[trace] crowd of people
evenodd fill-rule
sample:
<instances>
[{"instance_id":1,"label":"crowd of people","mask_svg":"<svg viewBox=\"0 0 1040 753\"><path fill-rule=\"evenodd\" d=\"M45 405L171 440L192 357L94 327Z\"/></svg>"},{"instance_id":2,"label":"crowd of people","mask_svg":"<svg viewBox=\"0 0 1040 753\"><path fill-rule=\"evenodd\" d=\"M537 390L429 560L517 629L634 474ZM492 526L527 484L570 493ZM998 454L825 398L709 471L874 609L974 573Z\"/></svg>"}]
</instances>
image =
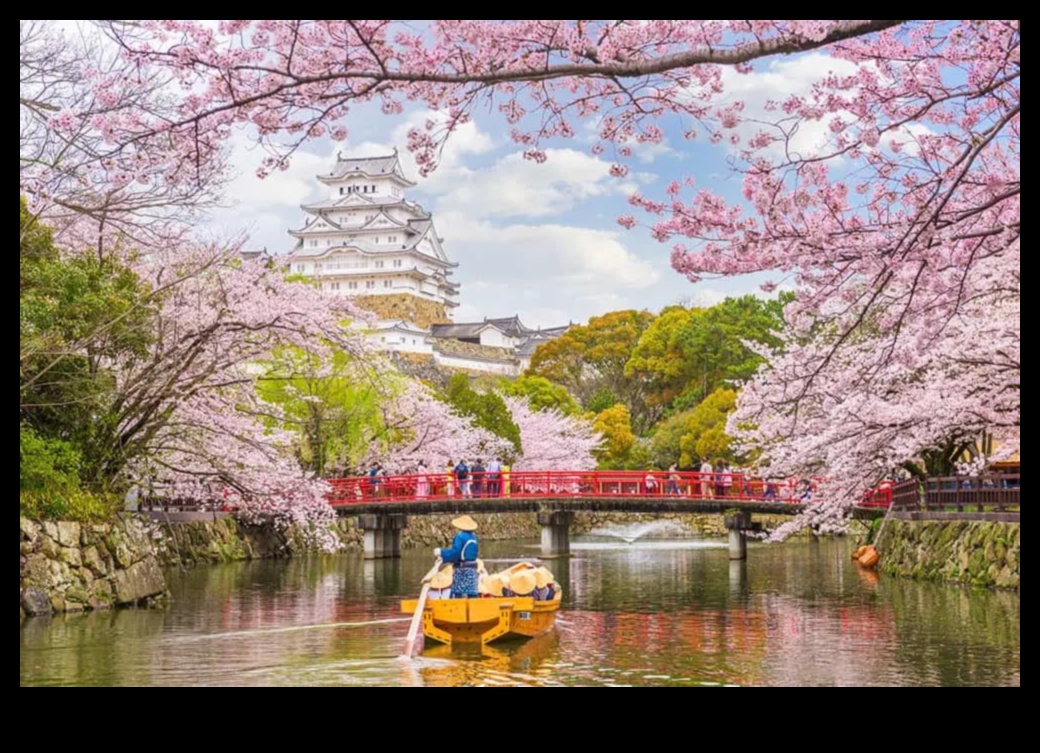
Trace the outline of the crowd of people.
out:
<instances>
[{"instance_id":1,"label":"crowd of people","mask_svg":"<svg viewBox=\"0 0 1040 753\"><path fill-rule=\"evenodd\" d=\"M680 471L677 464L673 464L665 471L655 468L648 469L643 480L644 491L647 495L686 496L698 496L704 498L743 497L758 497L766 499L777 499L782 496L804 500L811 499L813 486L810 480L780 481L773 479L754 479L744 470L718 458L713 461L705 458L691 468ZM784 489L791 490L788 494L781 494Z\"/></svg>"},{"instance_id":2,"label":"crowd of people","mask_svg":"<svg viewBox=\"0 0 1040 753\"><path fill-rule=\"evenodd\" d=\"M471 464L462 457L456 462L449 458L441 473L431 472L425 460L421 460L413 467L403 469L400 475L408 477L410 483L414 484L414 496L421 499L433 495L440 496L472 498L509 496L509 486L510 466L499 457L494 457L485 464L482 458L478 458ZM368 496L377 498L383 495L386 483L392 479L392 474L380 463L374 462L365 474ZM355 492L356 496L364 496L364 490L358 488Z\"/></svg>"},{"instance_id":3,"label":"crowd of people","mask_svg":"<svg viewBox=\"0 0 1040 753\"><path fill-rule=\"evenodd\" d=\"M499 457L494 457L485 464L483 458L476 458L472 463L464 458L447 461L441 470L431 470L425 460L401 470L399 475L391 474L380 462L373 463L365 474L365 482L355 488L354 493L359 499L366 496L374 498L404 496L420 499L445 497L482 498L509 497L517 485L510 483L511 467ZM769 500L788 500L811 501L815 490L815 484L809 479L790 479L754 478L746 471L718 457L713 461L706 458L691 467L680 470L675 462L666 470L651 467L642 478L640 491L649 496L682 496L708 498L742 497ZM521 481L521 492L525 491L526 481ZM538 478L534 485L545 484Z\"/></svg>"}]
</instances>

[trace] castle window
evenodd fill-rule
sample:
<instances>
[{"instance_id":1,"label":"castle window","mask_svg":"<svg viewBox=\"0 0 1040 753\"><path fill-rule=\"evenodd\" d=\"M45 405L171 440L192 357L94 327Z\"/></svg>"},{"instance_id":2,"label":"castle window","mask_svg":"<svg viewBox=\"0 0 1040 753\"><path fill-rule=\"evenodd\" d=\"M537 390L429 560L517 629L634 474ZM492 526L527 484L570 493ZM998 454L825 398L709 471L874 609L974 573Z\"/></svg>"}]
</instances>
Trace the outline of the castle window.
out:
<instances>
[{"instance_id":1,"label":"castle window","mask_svg":"<svg viewBox=\"0 0 1040 753\"><path fill-rule=\"evenodd\" d=\"M385 289L391 287L391 280L384 280L383 284Z\"/></svg>"},{"instance_id":2,"label":"castle window","mask_svg":"<svg viewBox=\"0 0 1040 753\"><path fill-rule=\"evenodd\" d=\"M366 284L366 289L371 289L375 287L375 282L373 281L366 281L365 286Z\"/></svg>"},{"instance_id":3,"label":"castle window","mask_svg":"<svg viewBox=\"0 0 1040 753\"><path fill-rule=\"evenodd\" d=\"M396 243L398 239L398 236L394 235L390 235L389 237L388 235L388 242L391 243Z\"/></svg>"},{"instance_id":4,"label":"castle window","mask_svg":"<svg viewBox=\"0 0 1040 753\"><path fill-rule=\"evenodd\" d=\"M393 266L396 268L400 268L402 265L402 260L398 259L394 259L393 262Z\"/></svg>"}]
</instances>

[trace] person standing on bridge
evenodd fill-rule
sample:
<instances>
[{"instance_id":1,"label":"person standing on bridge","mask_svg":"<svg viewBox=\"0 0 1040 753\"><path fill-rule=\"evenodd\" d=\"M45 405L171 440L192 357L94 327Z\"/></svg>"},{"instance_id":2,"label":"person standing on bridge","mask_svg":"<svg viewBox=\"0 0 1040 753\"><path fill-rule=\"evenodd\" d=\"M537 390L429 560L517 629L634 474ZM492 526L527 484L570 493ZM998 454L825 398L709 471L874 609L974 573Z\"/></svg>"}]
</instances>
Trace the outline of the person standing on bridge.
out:
<instances>
[{"instance_id":1,"label":"person standing on bridge","mask_svg":"<svg viewBox=\"0 0 1040 753\"><path fill-rule=\"evenodd\" d=\"M429 490L429 484L426 465L424 460L420 460L416 472L417 474L415 495L419 499L424 499L428 496Z\"/></svg>"},{"instance_id":2,"label":"person standing on bridge","mask_svg":"<svg viewBox=\"0 0 1040 753\"><path fill-rule=\"evenodd\" d=\"M701 496L704 498L714 498L714 493L713 468L707 457L704 457L699 470L700 474Z\"/></svg>"},{"instance_id":3,"label":"person standing on bridge","mask_svg":"<svg viewBox=\"0 0 1040 753\"><path fill-rule=\"evenodd\" d=\"M668 469L668 480L667 491L668 495L673 495L677 496L680 494L679 485L680 475L677 468L677 466L674 462Z\"/></svg>"},{"instance_id":4,"label":"person standing on bridge","mask_svg":"<svg viewBox=\"0 0 1040 753\"><path fill-rule=\"evenodd\" d=\"M469 471L469 467L464 459L460 459L454 470L456 481L462 497L467 498L471 496L470 488Z\"/></svg>"},{"instance_id":5,"label":"person standing on bridge","mask_svg":"<svg viewBox=\"0 0 1040 753\"><path fill-rule=\"evenodd\" d=\"M484 482L486 469L483 464L482 459L478 458L475 463L471 468L471 472L472 480L471 485L473 496L479 498L484 496Z\"/></svg>"},{"instance_id":6,"label":"person standing on bridge","mask_svg":"<svg viewBox=\"0 0 1040 753\"><path fill-rule=\"evenodd\" d=\"M455 467L453 462L449 457L445 469L445 495L449 498L453 497L455 486L454 479Z\"/></svg>"},{"instance_id":7,"label":"person standing on bridge","mask_svg":"<svg viewBox=\"0 0 1040 753\"><path fill-rule=\"evenodd\" d=\"M452 526L458 530L449 549L434 548L434 555L443 561L454 565L451 589L451 598L478 598L479 568L478 560L479 546L475 532L478 526L475 520L469 515L463 515L451 520Z\"/></svg>"},{"instance_id":8,"label":"person standing on bridge","mask_svg":"<svg viewBox=\"0 0 1040 753\"><path fill-rule=\"evenodd\" d=\"M501 487L500 489L501 480L502 466L500 458L496 457L489 461L487 467L486 484L487 496L492 497L500 496Z\"/></svg>"}]
</instances>

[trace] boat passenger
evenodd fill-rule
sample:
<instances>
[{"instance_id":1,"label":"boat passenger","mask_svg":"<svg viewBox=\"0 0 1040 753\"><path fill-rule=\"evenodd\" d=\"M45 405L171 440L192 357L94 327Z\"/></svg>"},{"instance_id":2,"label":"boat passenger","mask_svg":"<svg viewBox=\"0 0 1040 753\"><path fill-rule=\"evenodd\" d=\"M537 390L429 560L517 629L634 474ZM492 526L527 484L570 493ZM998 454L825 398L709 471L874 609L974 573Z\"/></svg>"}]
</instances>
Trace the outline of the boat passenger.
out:
<instances>
[{"instance_id":1,"label":"boat passenger","mask_svg":"<svg viewBox=\"0 0 1040 753\"><path fill-rule=\"evenodd\" d=\"M453 566L449 564L436 573L430 581L430 586L427 596L427 600L435 600L451 598L451 587L453 579Z\"/></svg>"},{"instance_id":2,"label":"boat passenger","mask_svg":"<svg viewBox=\"0 0 1040 753\"><path fill-rule=\"evenodd\" d=\"M510 576L509 587L513 594L518 597L532 596L536 586L536 581L533 569L525 569L514 573Z\"/></svg>"},{"instance_id":3,"label":"boat passenger","mask_svg":"<svg viewBox=\"0 0 1040 753\"><path fill-rule=\"evenodd\" d=\"M544 567L539 567L533 571L536 586L533 595L536 600L547 601L553 599L556 591L555 586L554 577L551 572Z\"/></svg>"},{"instance_id":4,"label":"boat passenger","mask_svg":"<svg viewBox=\"0 0 1040 753\"><path fill-rule=\"evenodd\" d=\"M503 597L512 597L516 595L510 587L510 578L511 574L508 572L504 572L497 575L497 576L501 581L503 585Z\"/></svg>"},{"instance_id":5,"label":"boat passenger","mask_svg":"<svg viewBox=\"0 0 1040 753\"><path fill-rule=\"evenodd\" d=\"M470 515L463 515L451 520L452 524L458 531L450 548L436 548L433 553L445 562L455 564L451 589L451 598L478 598L478 573L477 558L479 551L478 539L474 533L478 527L476 522Z\"/></svg>"},{"instance_id":6,"label":"boat passenger","mask_svg":"<svg viewBox=\"0 0 1040 753\"><path fill-rule=\"evenodd\" d=\"M495 574L487 577L484 582L487 597L494 598L499 598L505 596L505 585L506 581L502 574Z\"/></svg>"}]
</instances>

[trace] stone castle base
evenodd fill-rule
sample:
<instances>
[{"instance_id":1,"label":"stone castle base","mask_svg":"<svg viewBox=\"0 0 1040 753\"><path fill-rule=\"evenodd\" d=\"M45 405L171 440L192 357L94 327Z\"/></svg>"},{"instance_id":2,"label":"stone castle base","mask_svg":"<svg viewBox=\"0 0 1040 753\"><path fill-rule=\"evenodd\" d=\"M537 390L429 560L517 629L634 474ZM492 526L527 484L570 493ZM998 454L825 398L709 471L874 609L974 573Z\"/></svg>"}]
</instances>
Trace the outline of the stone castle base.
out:
<instances>
[{"instance_id":1,"label":"stone castle base","mask_svg":"<svg viewBox=\"0 0 1040 753\"><path fill-rule=\"evenodd\" d=\"M429 329L432 324L450 323L451 321L443 304L430 301L409 293L395 293L384 295L359 295L352 298L359 307L374 313L381 319L392 320L403 320L414 324L424 329Z\"/></svg>"}]
</instances>

